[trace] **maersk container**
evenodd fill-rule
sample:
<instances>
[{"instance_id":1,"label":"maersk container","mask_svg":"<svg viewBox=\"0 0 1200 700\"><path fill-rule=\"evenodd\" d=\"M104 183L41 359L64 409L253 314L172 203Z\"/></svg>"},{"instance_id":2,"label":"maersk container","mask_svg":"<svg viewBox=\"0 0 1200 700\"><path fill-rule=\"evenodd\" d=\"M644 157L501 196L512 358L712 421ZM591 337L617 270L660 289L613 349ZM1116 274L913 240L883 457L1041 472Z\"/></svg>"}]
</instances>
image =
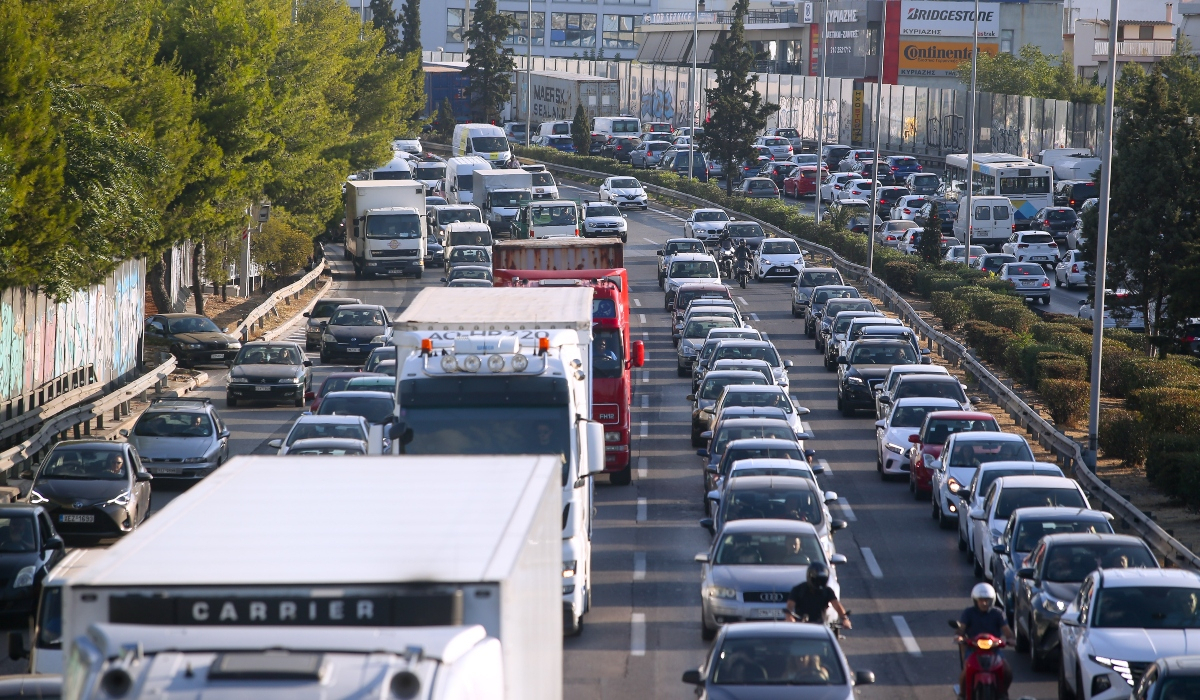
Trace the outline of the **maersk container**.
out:
<instances>
[{"instance_id":1,"label":"maersk container","mask_svg":"<svg viewBox=\"0 0 1200 700\"><path fill-rule=\"evenodd\" d=\"M599 116L613 116L619 114L619 80L575 73L543 71L532 71L528 81L532 84L530 107L533 123L558 120L570 120L574 118L577 105L582 104L589 119ZM518 122L526 119L526 91L527 77L525 71L515 71L515 93L510 112Z\"/></svg>"}]
</instances>

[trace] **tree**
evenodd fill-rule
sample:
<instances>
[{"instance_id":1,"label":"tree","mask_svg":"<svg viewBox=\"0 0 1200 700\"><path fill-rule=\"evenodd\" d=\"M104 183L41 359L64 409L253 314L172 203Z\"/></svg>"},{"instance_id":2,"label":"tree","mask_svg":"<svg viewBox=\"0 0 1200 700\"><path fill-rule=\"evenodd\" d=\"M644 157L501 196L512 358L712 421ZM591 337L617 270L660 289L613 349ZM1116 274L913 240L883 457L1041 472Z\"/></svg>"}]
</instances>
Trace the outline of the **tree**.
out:
<instances>
[{"instance_id":1,"label":"tree","mask_svg":"<svg viewBox=\"0 0 1200 700\"><path fill-rule=\"evenodd\" d=\"M254 262L262 268L264 277L269 281L283 279L295 274L304 266L313 250L312 237L295 227L286 211L273 209L270 220L264 224L262 234L255 237L252 253Z\"/></svg>"},{"instance_id":2,"label":"tree","mask_svg":"<svg viewBox=\"0 0 1200 700\"><path fill-rule=\"evenodd\" d=\"M1061 55L1046 55L1036 46L1028 44L1020 49L1018 57L1008 53L993 55L980 52L977 61L977 86L980 91L1002 94L1020 95L1095 104L1100 104L1104 98L1104 88L1074 74L1073 62ZM967 61L959 65L957 70L961 83L970 86L971 62Z\"/></svg>"},{"instance_id":3,"label":"tree","mask_svg":"<svg viewBox=\"0 0 1200 700\"><path fill-rule=\"evenodd\" d=\"M404 53L400 36L401 30L401 21L394 11L392 0L370 0L369 7L372 14L372 24L375 29L383 34L384 40L381 51L388 54L399 55Z\"/></svg>"},{"instance_id":4,"label":"tree","mask_svg":"<svg viewBox=\"0 0 1200 700\"><path fill-rule=\"evenodd\" d=\"M420 14L420 0L407 0L402 7L401 15L402 37L399 53L403 55L414 53L419 54L422 48L421 39Z\"/></svg>"},{"instance_id":5,"label":"tree","mask_svg":"<svg viewBox=\"0 0 1200 700\"><path fill-rule=\"evenodd\" d=\"M485 123L498 119L501 107L511 99L511 81L509 76L515 68L511 49L503 46L511 31L518 28L519 24L513 16L501 14L497 11L496 0L480 0L471 16L471 25L465 36L469 45L467 66L463 73L470 82L472 116L476 121Z\"/></svg>"},{"instance_id":6,"label":"tree","mask_svg":"<svg viewBox=\"0 0 1200 700\"><path fill-rule=\"evenodd\" d=\"M938 208L935 202L931 207L930 215L918 239L917 253L927 263L937 265L941 259L941 224Z\"/></svg>"},{"instance_id":7,"label":"tree","mask_svg":"<svg viewBox=\"0 0 1200 700\"><path fill-rule=\"evenodd\" d=\"M453 112L453 107L448 97L445 97L439 106L438 111L433 126L434 131L444 143L449 143L451 139L456 122Z\"/></svg>"},{"instance_id":8,"label":"tree","mask_svg":"<svg viewBox=\"0 0 1200 700\"><path fill-rule=\"evenodd\" d=\"M716 88L706 90L711 119L698 139L701 149L722 165L725 173L734 173L742 161L757 155L752 146L754 138L765 126L769 116L779 110L778 104L763 104L761 95L755 88L759 76L750 73L756 61L763 57L752 52L744 37L744 18L749 6L749 0L736 0L733 21L727 34L713 45L713 67L716 77ZM732 177L726 176L727 193L732 193Z\"/></svg>"},{"instance_id":9,"label":"tree","mask_svg":"<svg viewBox=\"0 0 1200 700\"><path fill-rule=\"evenodd\" d=\"M587 115L582 104L578 104L571 127L571 134L573 143L577 153L584 155L588 154L591 141L591 135Z\"/></svg>"}]
</instances>

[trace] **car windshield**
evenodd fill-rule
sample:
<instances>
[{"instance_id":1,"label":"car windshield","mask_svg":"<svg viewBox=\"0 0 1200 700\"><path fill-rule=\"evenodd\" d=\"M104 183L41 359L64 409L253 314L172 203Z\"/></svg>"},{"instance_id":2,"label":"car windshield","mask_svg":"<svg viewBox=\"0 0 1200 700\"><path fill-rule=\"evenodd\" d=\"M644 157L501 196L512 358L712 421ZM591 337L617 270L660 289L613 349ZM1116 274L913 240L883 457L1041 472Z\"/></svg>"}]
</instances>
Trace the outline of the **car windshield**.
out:
<instances>
[{"instance_id":1,"label":"car windshield","mask_svg":"<svg viewBox=\"0 0 1200 700\"><path fill-rule=\"evenodd\" d=\"M205 317L186 317L188 318L168 319L169 332L173 334L190 333L220 333L222 332L213 321Z\"/></svg>"},{"instance_id":2,"label":"car windshield","mask_svg":"<svg viewBox=\"0 0 1200 700\"><path fill-rule=\"evenodd\" d=\"M546 187L555 186L555 182L551 173L547 172L536 172L532 174L532 185L540 187Z\"/></svg>"},{"instance_id":3,"label":"car windshield","mask_svg":"<svg viewBox=\"0 0 1200 700\"><path fill-rule=\"evenodd\" d=\"M1023 235L1020 242L1034 244L1048 244L1054 242L1053 235L1046 233L1040 233L1038 234L1027 234Z\"/></svg>"},{"instance_id":4,"label":"car windshield","mask_svg":"<svg viewBox=\"0 0 1200 700\"><path fill-rule=\"evenodd\" d=\"M461 262L475 264L491 262L489 251L485 248L455 247L452 251L448 259L452 262Z\"/></svg>"},{"instance_id":5,"label":"car windshield","mask_svg":"<svg viewBox=\"0 0 1200 700\"><path fill-rule=\"evenodd\" d=\"M36 525L32 517L18 516L0 518L0 552L13 553L24 553L36 551Z\"/></svg>"},{"instance_id":6,"label":"car windshield","mask_svg":"<svg viewBox=\"0 0 1200 700\"><path fill-rule=\"evenodd\" d=\"M689 322L683 333L683 338L706 338L710 330L717 328L735 327L736 323L732 318L726 319L715 319L695 320Z\"/></svg>"},{"instance_id":7,"label":"car windshield","mask_svg":"<svg viewBox=\"0 0 1200 700\"><path fill-rule=\"evenodd\" d=\"M826 318L835 319L838 313L845 311L856 312L875 312L874 304L868 300L845 298L847 299L830 300L825 307L825 314Z\"/></svg>"},{"instance_id":8,"label":"car windshield","mask_svg":"<svg viewBox=\"0 0 1200 700\"><path fill-rule=\"evenodd\" d=\"M587 208L586 212L588 217L620 217L621 215L619 210L617 207L610 205L594 205Z\"/></svg>"},{"instance_id":9,"label":"car windshield","mask_svg":"<svg viewBox=\"0 0 1200 700\"><path fill-rule=\"evenodd\" d=\"M468 208L444 209L438 211L437 216L437 220L440 225L447 225L451 223L462 222L482 223L481 212L473 207Z\"/></svg>"},{"instance_id":10,"label":"car windshield","mask_svg":"<svg viewBox=\"0 0 1200 700\"><path fill-rule=\"evenodd\" d=\"M362 440L367 440L367 435L362 431L362 426L356 423L325 423L313 421L307 421L296 424L288 435L286 441L289 446L298 440L317 438L342 438Z\"/></svg>"},{"instance_id":11,"label":"car windshield","mask_svg":"<svg viewBox=\"0 0 1200 700\"><path fill-rule=\"evenodd\" d=\"M664 252L668 255L679 253L704 253L704 244L697 240L689 240L681 242L672 242L668 243Z\"/></svg>"},{"instance_id":12,"label":"car windshield","mask_svg":"<svg viewBox=\"0 0 1200 700\"><path fill-rule=\"evenodd\" d=\"M323 300L318 302L310 313L310 317L317 318L327 318L331 317L336 309L340 306L352 303L359 303L356 301L352 302L348 301Z\"/></svg>"},{"instance_id":13,"label":"car windshield","mask_svg":"<svg viewBox=\"0 0 1200 700\"><path fill-rule=\"evenodd\" d=\"M840 274L835 271L804 271L800 276L797 282L797 286L804 287L813 287L841 283Z\"/></svg>"},{"instance_id":14,"label":"car windshield","mask_svg":"<svg viewBox=\"0 0 1200 700\"><path fill-rule=\"evenodd\" d=\"M323 400L320 406L319 415L345 415L360 416L366 419L368 423L381 424L394 413L394 400L391 396L365 397L360 395L352 396L340 396L336 394L328 394Z\"/></svg>"},{"instance_id":15,"label":"car windshield","mask_svg":"<svg viewBox=\"0 0 1200 700\"><path fill-rule=\"evenodd\" d=\"M727 443L734 440L757 438L766 438L795 440L795 433L790 427L784 424L774 425L765 425L728 427L720 428L714 437L711 448L712 454L722 454Z\"/></svg>"},{"instance_id":16,"label":"car windshield","mask_svg":"<svg viewBox=\"0 0 1200 700\"><path fill-rule=\"evenodd\" d=\"M303 361L303 355L296 347L263 345L261 346L247 346L242 349L234 360L234 365L272 364L277 365L300 365Z\"/></svg>"},{"instance_id":17,"label":"car windshield","mask_svg":"<svg viewBox=\"0 0 1200 700\"><path fill-rule=\"evenodd\" d=\"M446 167L444 164L419 164L414 171L414 177L419 180L439 180L445 177Z\"/></svg>"},{"instance_id":18,"label":"car windshield","mask_svg":"<svg viewBox=\"0 0 1200 700\"><path fill-rule=\"evenodd\" d=\"M528 200L531 194L527 191L524 190L520 191L514 191L494 192L490 193L491 203L493 207L513 208L519 206L522 200Z\"/></svg>"},{"instance_id":19,"label":"car windshield","mask_svg":"<svg viewBox=\"0 0 1200 700\"><path fill-rule=\"evenodd\" d=\"M608 330L610 331L594 331L592 347L593 377L598 378L621 378L624 373L624 350L619 331Z\"/></svg>"},{"instance_id":20,"label":"car windshield","mask_svg":"<svg viewBox=\"0 0 1200 700\"><path fill-rule=\"evenodd\" d=\"M767 385L766 378L735 376L727 376L711 377L706 379L698 395L699 399L712 400L719 399L726 387L732 385ZM795 436L789 434L789 439Z\"/></svg>"},{"instance_id":21,"label":"car windshield","mask_svg":"<svg viewBox=\"0 0 1200 700\"><path fill-rule=\"evenodd\" d=\"M721 470L722 474L726 474L732 464L740 460L765 458L776 459L788 459L807 463L798 446L794 447L749 448L745 447L730 447L722 456L722 465ZM787 439L795 440L794 434Z\"/></svg>"},{"instance_id":22,"label":"car windshield","mask_svg":"<svg viewBox=\"0 0 1200 700\"><path fill-rule=\"evenodd\" d=\"M823 521L823 513L821 500L816 492L807 488L738 488L727 491L728 502L724 516L726 522L747 519L780 519L793 520L820 525Z\"/></svg>"},{"instance_id":23,"label":"car windshield","mask_svg":"<svg viewBox=\"0 0 1200 700\"><path fill-rule=\"evenodd\" d=\"M765 407L780 408L789 414L795 411L789 396L780 391L763 391L757 392L728 390L722 404L726 407L732 406Z\"/></svg>"},{"instance_id":24,"label":"car windshield","mask_svg":"<svg viewBox=\"0 0 1200 700\"><path fill-rule=\"evenodd\" d=\"M915 175L912 182L916 185L925 186L935 186L941 183L937 175L930 174L923 175Z\"/></svg>"},{"instance_id":25,"label":"car windshield","mask_svg":"<svg viewBox=\"0 0 1200 700\"><path fill-rule=\"evenodd\" d=\"M534 227L555 226L574 226L577 221L576 207L571 204L567 205L535 206L531 210L532 223Z\"/></svg>"},{"instance_id":26,"label":"car windshield","mask_svg":"<svg viewBox=\"0 0 1200 700\"><path fill-rule=\"evenodd\" d=\"M1077 216L1073 209L1062 209L1060 210L1049 210L1047 213L1047 219L1054 221L1073 222L1077 220Z\"/></svg>"},{"instance_id":27,"label":"car windshield","mask_svg":"<svg viewBox=\"0 0 1200 700\"><path fill-rule=\"evenodd\" d=\"M840 298L858 298L860 296L857 290L852 288L847 288L843 289L821 290L815 293L813 299L813 305L825 304L829 299Z\"/></svg>"},{"instance_id":28,"label":"car windshield","mask_svg":"<svg viewBox=\"0 0 1200 700\"><path fill-rule=\"evenodd\" d=\"M351 379L346 385L344 390L351 391L393 391L395 386L394 378L386 376L371 376L367 377L360 377Z\"/></svg>"},{"instance_id":29,"label":"car windshield","mask_svg":"<svg viewBox=\"0 0 1200 700\"><path fill-rule=\"evenodd\" d=\"M844 685L846 682L837 651L827 639L772 636L760 638L730 638L726 640L717 659L712 679L714 685Z\"/></svg>"},{"instance_id":30,"label":"car windshield","mask_svg":"<svg viewBox=\"0 0 1200 700\"><path fill-rule=\"evenodd\" d=\"M823 551L817 538L814 534L768 533L730 533L723 536L718 546L714 564L719 566L740 565L779 566L806 566L815 561L824 563Z\"/></svg>"},{"instance_id":31,"label":"car windshield","mask_svg":"<svg viewBox=\"0 0 1200 700\"><path fill-rule=\"evenodd\" d=\"M928 445L944 445L949 436L954 433L983 431L988 432L999 432L998 423L992 418L986 419L941 419L931 420L925 429L924 443Z\"/></svg>"},{"instance_id":32,"label":"car windshield","mask_svg":"<svg viewBox=\"0 0 1200 700\"><path fill-rule=\"evenodd\" d=\"M343 308L338 310L330 320L329 325L336 326L384 326L383 314L378 309L347 309Z\"/></svg>"},{"instance_id":33,"label":"car windshield","mask_svg":"<svg viewBox=\"0 0 1200 700\"><path fill-rule=\"evenodd\" d=\"M962 403L966 403L967 399L960 383L955 379L920 379L910 378L900 383L893 398L893 400L908 397L921 397L950 399Z\"/></svg>"},{"instance_id":34,"label":"car windshield","mask_svg":"<svg viewBox=\"0 0 1200 700\"><path fill-rule=\"evenodd\" d=\"M739 238L759 238L765 235L761 227L755 223L731 223L726 226L725 230L730 237ZM774 184L768 180L761 180L756 182L765 183L763 187L769 187L773 188Z\"/></svg>"},{"instance_id":35,"label":"car windshield","mask_svg":"<svg viewBox=\"0 0 1200 700\"><path fill-rule=\"evenodd\" d=\"M950 257L955 258L961 258L964 256L965 246L953 246L951 249ZM986 254L986 249L980 246L971 246L970 256L977 257Z\"/></svg>"},{"instance_id":36,"label":"car windshield","mask_svg":"<svg viewBox=\"0 0 1200 700\"><path fill-rule=\"evenodd\" d=\"M1100 526L1099 521L1089 520L1082 521L1044 520L1038 520L1030 518L1023 518L1017 526L1016 533L1011 544L1011 550L1015 552L1030 552L1043 537L1054 534L1085 533L1112 533L1111 527Z\"/></svg>"},{"instance_id":37,"label":"car windshield","mask_svg":"<svg viewBox=\"0 0 1200 700\"><path fill-rule=\"evenodd\" d=\"M138 436L151 437L209 437L213 435L214 429L211 418L206 413L194 412L148 412L143 414L134 427L134 434Z\"/></svg>"},{"instance_id":38,"label":"car windshield","mask_svg":"<svg viewBox=\"0 0 1200 700\"><path fill-rule=\"evenodd\" d=\"M882 365L913 364L917 362L917 356L910 344L888 344L883 345L857 346L849 358L851 365Z\"/></svg>"},{"instance_id":39,"label":"car windshield","mask_svg":"<svg viewBox=\"0 0 1200 700\"><path fill-rule=\"evenodd\" d=\"M486 269L473 268L460 266L453 269L448 278L450 280L468 279L489 281L493 281L492 273Z\"/></svg>"},{"instance_id":40,"label":"car windshield","mask_svg":"<svg viewBox=\"0 0 1200 700\"><path fill-rule=\"evenodd\" d=\"M1126 587L1105 587L1100 590L1091 614L1094 627L1107 628L1161 629L1200 629L1200 588L1153 586L1130 586Z\"/></svg>"},{"instance_id":41,"label":"car windshield","mask_svg":"<svg viewBox=\"0 0 1200 700\"><path fill-rule=\"evenodd\" d=\"M715 278L719 276L715 262L708 260L701 260L697 261L672 261L670 276L674 278Z\"/></svg>"},{"instance_id":42,"label":"car windshield","mask_svg":"<svg viewBox=\"0 0 1200 700\"><path fill-rule=\"evenodd\" d=\"M751 366L733 366L732 363L740 361L722 361L714 364L712 368L714 371L727 370L740 370L755 371L760 373L767 379L766 384L774 384L774 375L770 366L763 363L755 363Z\"/></svg>"},{"instance_id":43,"label":"car windshield","mask_svg":"<svg viewBox=\"0 0 1200 700\"><path fill-rule=\"evenodd\" d=\"M449 232L447 238L447 244L451 246L469 245L474 246L491 246L493 242L491 234L489 230L469 230L458 230Z\"/></svg>"},{"instance_id":44,"label":"car windshield","mask_svg":"<svg viewBox=\"0 0 1200 700\"><path fill-rule=\"evenodd\" d=\"M762 246L762 254L788 254L799 255L800 251L799 247L795 241L789 240L780 240L776 241L765 241Z\"/></svg>"},{"instance_id":45,"label":"car windshield","mask_svg":"<svg viewBox=\"0 0 1200 700\"><path fill-rule=\"evenodd\" d=\"M70 447L55 450L37 474L37 479L87 479L120 481L128 478L126 460L122 450L103 447Z\"/></svg>"},{"instance_id":46,"label":"car windshield","mask_svg":"<svg viewBox=\"0 0 1200 700\"><path fill-rule=\"evenodd\" d=\"M353 377L344 375L342 376L333 376L327 377L318 390L318 395L323 396L332 391L339 391L344 389ZM374 371L370 369L365 371Z\"/></svg>"},{"instance_id":47,"label":"car windshield","mask_svg":"<svg viewBox=\"0 0 1200 700\"><path fill-rule=\"evenodd\" d=\"M693 215L693 221L700 222L707 222L728 221L729 219L727 214L723 211L696 211Z\"/></svg>"},{"instance_id":48,"label":"car windshield","mask_svg":"<svg viewBox=\"0 0 1200 700\"><path fill-rule=\"evenodd\" d=\"M641 188L640 182L633 178L615 178L611 181L610 188L615 189L636 189Z\"/></svg>"},{"instance_id":49,"label":"car windshield","mask_svg":"<svg viewBox=\"0 0 1200 700\"><path fill-rule=\"evenodd\" d=\"M774 347L769 345L741 346L724 346L717 349L713 354L712 362L723 359L747 359L764 360L773 367L778 367L782 364Z\"/></svg>"},{"instance_id":50,"label":"car windshield","mask_svg":"<svg viewBox=\"0 0 1200 700\"><path fill-rule=\"evenodd\" d=\"M697 299L729 299L728 292L708 291L687 291L678 293L676 300L676 310L687 309L691 302Z\"/></svg>"},{"instance_id":51,"label":"car windshield","mask_svg":"<svg viewBox=\"0 0 1200 700\"><path fill-rule=\"evenodd\" d=\"M471 139L473 148L475 152L504 152L508 150L509 146L506 137L502 136L478 136Z\"/></svg>"},{"instance_id":52,"label":"car windshield","mask_svg":"<svg viewBox=\"0 0 1200 700\"><path fill-rule=\"evenodd\" d=\"M342 447L322 446L320 447L304 447L294 450L289 450L288 455L315 456L331 455L335 456L352 455L363 455L364 453L361 447Z\"/></svg>"},{"instance_id":53,"label":"car windshield","mask_svg":"<svg viewBox=\"0 0 1200 700\"><path fill-rule=\"evenodd\" d=\"M1032 452L1024 440L988 440L964 440L955 445L947 466L964 467L976 467L980 464L997 461L1035 461Z\"/></svg>"},{"instance_id":54,"label":"car windshield","mask_svg":"<svg viewBox=\"0 0 1200 700\"><path fill-rule=\"evenodd\" d=\"M925 416L930 413L940 410L946 410L944 406L932 406L906 405L897 407L894 411L891 418L890 427L897 428L919 428L924 422Z\"/></svg>"},{"instance_id":55,"label":"car windshield","mask_svg":"<svg viewBox=\"0 0 1200 700\"><path fill-rule=\"evenodd\" d=\"M1047 550L1042 575L1043 580L1054 582L1071 583L1081 583L1089 574L1098 569L1127 568L1158 568L1158 563L1144 545L1127 543L1101 543L1078 543L1057 545Z\"/></svg>"},{"instance_id":56,"label":"car windshield","mask_svg":"<svg viewBox=\"0 0 1200 700\"><path fill-rule=\"evenodd\" d=\"M423 227L420 216L415 213L395 214L368 214L366 236L373 239L420 239Z\"/></svg>"},{"instance_id":57,"label":"car windshield","mask_svg":"<svg viewBox=\"0 0 1200 700\"><path fill-rule=\"evenodd\" d=\"M1017 508L1036 507L1049 507L1058 506L1086 508L1087 506L1078 490L1074 488L1062 488L1031 487L1027 488L1006 488L1000 493L1000 497L996 505L994 516L996 520L1001 522L1006 521Z\"/></svg>"}]
</instances>

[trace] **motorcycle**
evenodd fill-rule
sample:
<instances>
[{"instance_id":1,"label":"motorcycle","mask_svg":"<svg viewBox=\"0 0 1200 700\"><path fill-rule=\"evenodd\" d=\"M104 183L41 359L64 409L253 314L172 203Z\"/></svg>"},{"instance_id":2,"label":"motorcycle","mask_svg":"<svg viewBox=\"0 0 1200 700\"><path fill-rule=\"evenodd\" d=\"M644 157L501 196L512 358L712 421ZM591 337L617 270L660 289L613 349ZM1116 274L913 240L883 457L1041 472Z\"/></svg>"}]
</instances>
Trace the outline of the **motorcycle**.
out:
<instances>
[{"instance_id":1,"label":"motorcycle","mask_svg":"<svg viewBox=\"0 0 1200 700\"><path fill-rule=\"evenodd\" d=\"M835 619L826 623L838 640L844 639L842 632L844 626L840 619ZM802 620L791 611L784 607L784 620L791 622L809 622L807 616ZM846 609L846 615L849 616L852 612Z\"/></svg>"},{"instance_id":2,"label":"motorcycle","mask_svg":"<svg viewBox=\"0 0 1200 700\"><path fill-rule=\"evenodd\" d=\"M750 262L747 260L740 264L737 274L738 280L742 289L745 289L750 275Z\"/></svg>"},{"instance_id":3,"label":"motorcycle","mask_svg":"<svg viewBox=\"0 0 1200 700\"><path fill-rule=\"evenodd\" d=\"M984 633L970 639L961 636L955 637L960 646L960 663L966 670L963 689L955 686L955 693L964 700L1007 700L1007 691L1003 687L1004 677L1010 677L1006 660L999 654L999 650L1005 646L1005 641L991 634ZM958 623L952 620L948 623L956 630L960 629Z\"/></svg>"},{"instance_id":4,"label":"motorcycle","mask_svg":"<svg viewBox=\"0 0 1200 700\"><path fill-rule=\"evenodd\" d=\"M735 254L732 248L721 248L719 252L719 259L718 263L722 273L727 280L734 276Z\"/></svg>"}]
</instances>

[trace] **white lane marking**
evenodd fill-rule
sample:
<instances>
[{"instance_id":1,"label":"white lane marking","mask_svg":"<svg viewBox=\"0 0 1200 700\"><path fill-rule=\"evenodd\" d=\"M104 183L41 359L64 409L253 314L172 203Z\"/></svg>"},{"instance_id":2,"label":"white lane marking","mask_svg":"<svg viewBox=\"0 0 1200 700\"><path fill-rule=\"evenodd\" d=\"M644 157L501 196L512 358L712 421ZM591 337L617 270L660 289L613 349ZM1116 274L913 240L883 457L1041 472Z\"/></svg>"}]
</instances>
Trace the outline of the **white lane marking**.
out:
<instances>
[{"instance_id":1,"label":"white lane marking","mask_svg":"<svg viewBox=\"0 0 1200 700\"><path fill-rule=\"evenodd\" d=\"M649 243L658 245L657 244L657 242L651 239L644 237L643 240Z\"/></svg>"},{"instance_id":2,"label":"white lane marking","mask_svg":"<svg viewBox=\"0 0 1200 700\"><path fill-rule=\"evenodd\" d=\"M646 498L637 498L636 509L635 522L645 522L647 519L647 511L648 507Z\"/></svg>"},{"instance_id":3,"label":"white lane marking","mask_svg":"<svg viewBox=\"0 0 1200 700\"><path fill-rule=\"evenodd\" d=\"M640 437L648 437L648 421L640 421Z\"/></svg>"},{"instance_id":4,"label":"white lane marking","mask_svg":"<svg viewBox=\"0 0 1200 700\"><path fill-rule=\"evenodd\" d=\"M641 613L633 613L631 617L631 656L642 657L646 655L646 625L645 614Z\"/></svg>"},{"instance_id":5,"label":"white lane marking","mask_svg":"<svg viewBox=\"0 0 1200 700\"><path fill-rule=\"evenodd\" d=\"M644 393L641 397L641 408L649 408L649 395Z\"/></svg>"},{"instance_id":6,"label":"white lane marking","mask_svg":"<svg viewBox=\"0 0 1200 700\"><path fill-rule=\"evenodd\" d=\"M648 458L644 457L640 457L638 463L638 475L639 479L646 478L648 473Z\"/></svg>"},{"instance_id":7,"label":"white lane marking","mask_svg":"<svg viewBox=\"0 0 1200 700\"><path fill-rule=\"evenodd\" d=\"M922 652L904 617L900 615L892 615L893 622L896 627L906 651L914 656L921 656Z\"/></svg>"},{"instance_id":8,"label":"white lane marking","mask_svg":"<svg viewBox=\"0 0 1200 700\"><path fill-rule=\"evenodd\" d=\"M817 459L818 465L824 469L823 474L826 476L832 476L833 472L826 459Z\"/></svg>"},{"instance_id":9,"label":"white lane marking","mask_svg":"<svg viewBox=\"0 0 1200 700\"><path fill-rule=\"evenodd\" d=\"M737 297L736 297L739 303L743 305L748 307L748 303L743 297L739 296Z\"/></svg>"},{"instance_id":10,"label":"white lane marking","mask_svg":"<svg viewBox=\"0 0 1200 700\"><path fill-rule=\"evenodd\" d=\"M750 316L751 320L757 322L760 320L758 316L754 313L751 313Z\"/></svg>"},{"instance_id":11,"label":"white lane marking","mask_svg":"<svg viewBox=\"0 0 1200 700\"><path fill-rule=\"evenodd\" d=\"M633 301L636 307L641 308L642 304L638 298L634 298Z\"/></svg>"},{"instance_id":12,"label":"white lane marking","mask_svg":"<svg viewBox=\"0 0 1200 700\"><path fill-rule=\"evenodd\" d=\"M883 578L883 573L871 549L866 547L860 547L862 555L871 574L876 578Z\"/></svg>"},{"instance_id":13,"label":"white lane marking","mask_svg":"<svg viewBox=\"0 0 1200 700\"><path fill-rule=\"evenodd\" d=\"M839 497L837 501L847 520L854 522L858 520L850 505L845 497Z\"/></svg>"},{"instance_id":14,"label":"white lane marking","mask_svg":"<svg viewBox=\"0 0 1200 700\"><path fill-rule=\"evenodd\" d=\"M647 319L645 314L639 314L639 321L642 325L647 323Z\"/></svg>"},{"instance_id":15,"label":"white lane marking","mask_svg":"<svg viewBox=\"0 0 1200 700\"><path fill-rule=\"evenodd\" d=\"M648 342L650 338L650 336L649 332L643 332L643 341Z\"/></svg>"},{"instance_id":16,"label":"white lane marking","mask_svg":"<svg viewBox=\"0 0 1200 700\"><path fill-rule=\"evenodd\" d=\"M651 212L665 216L677 221L687 221L687 219L666 211L654 209L651 210Z\"/></svg>"},{"instance_id":17,"label":"white lane marking","mask_svg":"<svg viewBox=\"0 0 1200 700\"><path fill-rule=\"evenodd\" d=\"M644 580L646 576L646 552L635 552L634 555L633 576L633 580Z\"/></svg>"},{"instance_id":18,"label":"white lane marking","mask_svg":"<svg viewBox=\"0 0 1200 700\"><path fill-rule=\"evenodd\" d=\"M642 381L644 383L649 383L650 381L650 375L648 370L644 370L643 372Z\"/></svg>"}]
</instances>

